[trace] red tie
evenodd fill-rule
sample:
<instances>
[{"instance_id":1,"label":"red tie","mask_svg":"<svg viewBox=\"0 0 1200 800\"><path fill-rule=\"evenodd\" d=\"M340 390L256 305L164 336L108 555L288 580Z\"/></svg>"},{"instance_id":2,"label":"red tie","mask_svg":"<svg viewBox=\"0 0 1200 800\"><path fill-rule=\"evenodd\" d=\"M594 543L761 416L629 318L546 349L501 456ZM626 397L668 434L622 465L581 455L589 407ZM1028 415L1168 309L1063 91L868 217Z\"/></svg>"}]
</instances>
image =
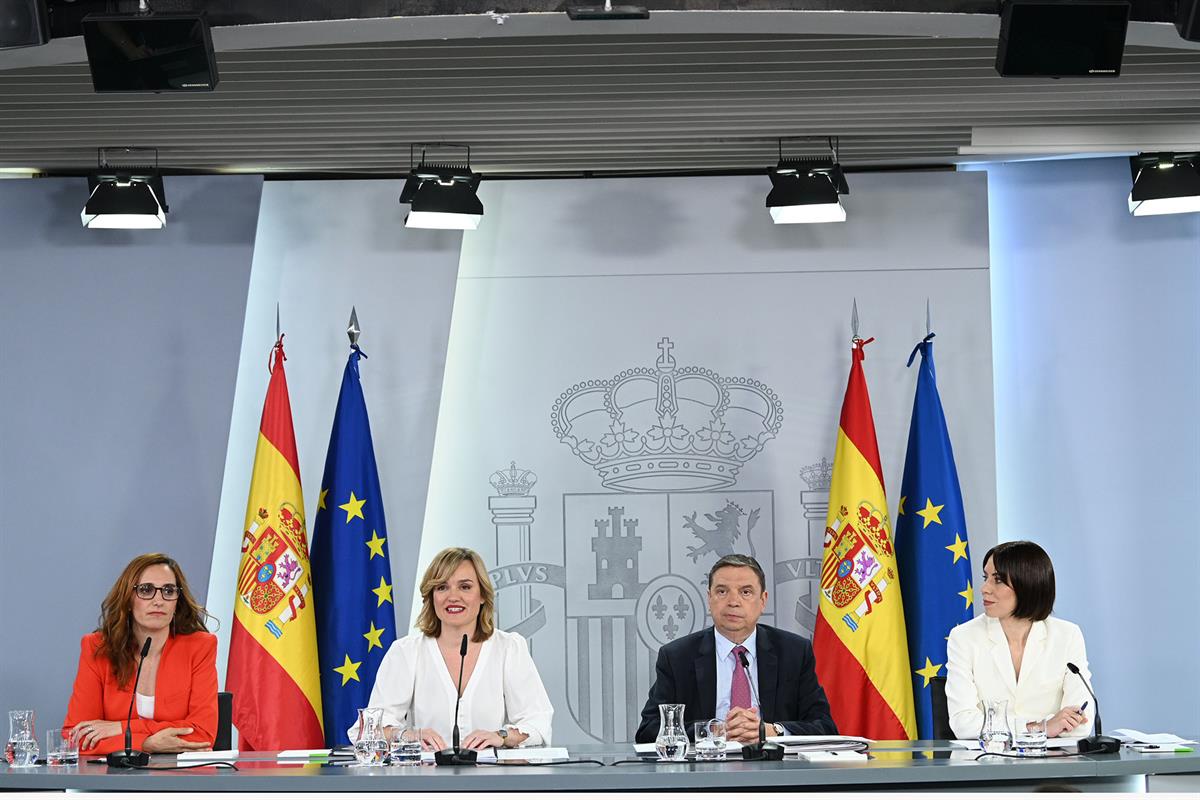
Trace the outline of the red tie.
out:
<instances>
[{"instance_id":1,"label":"red tie","mask_svg":"<svg viewBox=\"0 0 1200 800\"><path fill-rule=\"evenodd\" d=\"M748 651L743 645L738 645L733 648L732 653L735 660L735 664L731 682L730 707L748 709L753 707L749 680L740 656Z\"/></svg>"}]
</instances>

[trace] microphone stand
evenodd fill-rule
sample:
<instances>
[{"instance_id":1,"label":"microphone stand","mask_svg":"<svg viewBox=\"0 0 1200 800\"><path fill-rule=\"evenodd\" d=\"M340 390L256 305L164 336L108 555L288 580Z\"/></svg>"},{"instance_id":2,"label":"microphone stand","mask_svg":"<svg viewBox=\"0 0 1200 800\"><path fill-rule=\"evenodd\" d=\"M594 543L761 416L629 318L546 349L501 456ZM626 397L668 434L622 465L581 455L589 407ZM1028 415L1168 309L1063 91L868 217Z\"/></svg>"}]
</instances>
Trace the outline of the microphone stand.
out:
<instances>
[{"instance_id":1,"label":"microphone stand","mask_svg":"<svg viewBox=\"0 0 1200 800\"><path fill-rule=\"evenodd\" d=\"M144 661L152 645L152 637L147 637L141 651L133 685L124 736L125 746L123 751L118 751L108 754L106 758L108 767L113 768L138 768L147 766L149 762L149 753L132 749L132 742L131 721L138 682Z\"/></svg>"},{"instance_id":2,"label":"microphone stand","mask_svg":"<svg viewBox=\"0 0 1200 800\"><path fill-rule=\"evenodd\" d=\"M1095 712L1095 733L1080 740L1078 744L1078 753L1083 754L1109 754L1119 752L1121 742L1116 738L1102 735L1102 726L1098 700L1092 689L1078 667L1073 663L1068 662L1067 667L1069 671L1079 677L1092 699Z\"/></svg>"},{"instance_id":3,"label":"microphone stand","mask_svg":"<svg viewBox=\"0 0 1200 800\"><path fill-rule=\"evenodd\" d=\"M457 694L452 735L452 747L435 752L435 765L440 766L475 766L478 754L474 749L460 748L460 733L458 721L459 706L462 693L462 681L465 659L468 649L468 636L464 634L461 641L460 650L460 671L456 690Z\"/></svg>"},{"instance_id":4,"label":"microphone stand","mask_svg":"<svg viewBox=\"0 0 1200 800\"><path fill-rule=\"evenodd\" d=\"M757 743L742 745L742 761L782 761L784 756L784 747L777 743L771 743L766 740L765 727L762 705L754 682L749 680L749 663L745 651L738 653L739 659L746 676L759 712L759 738Z\"/></svg>"}]
</instances>

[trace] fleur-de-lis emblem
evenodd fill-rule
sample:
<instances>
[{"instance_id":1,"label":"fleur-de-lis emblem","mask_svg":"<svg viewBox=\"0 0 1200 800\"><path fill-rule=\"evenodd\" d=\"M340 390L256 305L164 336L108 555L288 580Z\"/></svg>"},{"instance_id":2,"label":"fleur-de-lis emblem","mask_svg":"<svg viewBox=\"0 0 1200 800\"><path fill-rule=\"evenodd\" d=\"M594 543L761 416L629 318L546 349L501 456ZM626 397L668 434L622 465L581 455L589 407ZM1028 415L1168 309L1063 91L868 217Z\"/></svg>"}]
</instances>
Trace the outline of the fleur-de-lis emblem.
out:
<instances>
[{"instance_id":1,"label":"fleur-de-lis emblem","mask_svg":"<svg viewBox=\"0 0 1200 800\"><path fill-rule=\"evenodd\" d=\"M651 610L655 613L656 618L661 620L664 617L667 607L665 603L660 596L656 597L654 604L651 606Z\"/></svg>"}]
</instances>

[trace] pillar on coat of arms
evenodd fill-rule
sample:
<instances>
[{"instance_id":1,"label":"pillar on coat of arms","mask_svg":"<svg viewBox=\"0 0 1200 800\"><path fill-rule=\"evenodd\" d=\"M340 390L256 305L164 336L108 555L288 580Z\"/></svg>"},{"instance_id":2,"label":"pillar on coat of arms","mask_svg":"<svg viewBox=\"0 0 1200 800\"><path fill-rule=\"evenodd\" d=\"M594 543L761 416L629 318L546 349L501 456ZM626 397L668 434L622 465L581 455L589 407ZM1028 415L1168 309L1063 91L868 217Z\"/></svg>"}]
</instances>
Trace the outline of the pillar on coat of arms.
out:
<instances>
[{"instance_id":1,"label":"pillar on coat of arms","mask_svg":"<svg viewBox=\"0 0 1200 800\"><path fill-rule=\"evenodd\" d=\"M509 468L496 471L488 480L498 494L489 497L488 503L496 533L496 559L494 566L532 562L531 531L538 499L530 493L537 480L536 474L529 470L519 470L513 461ZM504 602L497 599L497 624L501 629L512 630L536 611L532 595L532 586L525 583L508 588Z\"/></svg>"}]
</instances>

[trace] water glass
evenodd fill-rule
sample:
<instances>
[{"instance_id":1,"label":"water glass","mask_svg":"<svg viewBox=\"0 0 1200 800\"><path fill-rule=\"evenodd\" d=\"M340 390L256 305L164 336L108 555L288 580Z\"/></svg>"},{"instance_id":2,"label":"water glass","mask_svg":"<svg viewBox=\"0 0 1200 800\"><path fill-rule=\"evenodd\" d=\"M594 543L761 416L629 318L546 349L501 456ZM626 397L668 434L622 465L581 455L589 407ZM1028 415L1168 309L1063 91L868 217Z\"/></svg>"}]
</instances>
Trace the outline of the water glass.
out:
<instances>
[{"instance_id":1,"label":"water glass","mask_svg":"<svg viewBox=\"0 0 1200 800\"><path fill-rule=\"evenodd\" d=\"M421 764L421 751L422 753L420 730L410 727L402 725L388 728L388 740L390 755L390 763L394 765L410 766Z\"/></svg>"},{"instance_id":2,"label":"water glass","mask_svg":"<svg viewBox=\"0 0 1200 800\"><path fill-rule=\"evenodd\" d=\"M1017 717L1014 726L1014 741L1013 745L1018 755L1027 756L1045 756L1047 752L1047 718L1042 717L1034 718L1025 718Z\"/></svg>"},{"instance_id":3,"label":"water glass","mask_svg":"<svg viewBox=\"0 0 1200 800\"><path fill-rule=\"evenodd\" d=\"M79 750L78 741L73 737L71 729L61 729L57 728L48 730L46 734L46 742L47 764L51 766L73 766L78 764Z\"/></svg>"},{"instance_id":4,"label":"water glass","mask_svg":"<svg viewBox=\"0 0 1200 800\"><path fill-rule=\"evenodd\" d=\"M694 722L694 739L696 756L698 760L724 760L726 756L726 726L723 720L715 718L707 721Z\"/></svg>"},{"instance_id":5,"label":"water glass","mask_svg":"<svg viewBox=\"0 0 1200 800\"><path fill-rule=\"evenodd\" d=\"M9 710L10 734L5 746L5 760L11 767L20 768L34 766L39 755L39 749L34 726L34 712L30 710Z\"/></svg>"}]
</instances>

